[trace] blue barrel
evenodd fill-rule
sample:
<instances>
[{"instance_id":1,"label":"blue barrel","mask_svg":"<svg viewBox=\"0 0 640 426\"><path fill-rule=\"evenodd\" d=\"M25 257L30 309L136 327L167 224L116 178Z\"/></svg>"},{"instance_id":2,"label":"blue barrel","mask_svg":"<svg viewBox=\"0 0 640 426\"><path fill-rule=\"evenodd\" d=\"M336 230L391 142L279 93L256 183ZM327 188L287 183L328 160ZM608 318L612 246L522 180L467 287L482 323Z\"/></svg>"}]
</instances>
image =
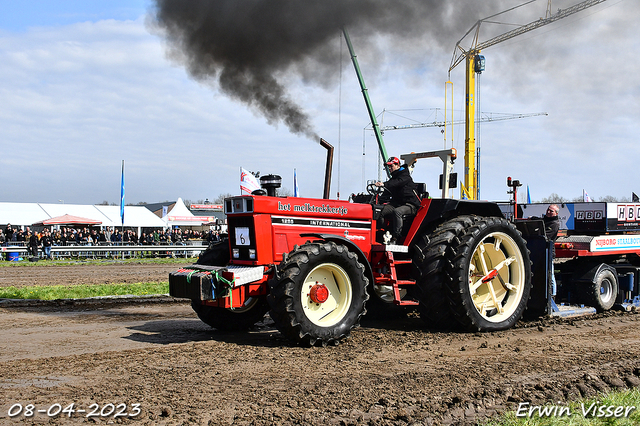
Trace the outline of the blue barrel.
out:
<instances>
[{"instance_id":1,"label":"blue barrel","mask_svg":"<svg viewBox=\"0 0 640 426\"><path fill-rule=\"evenodd\" d=\"M7 252L7 261L19 261L19 252Z\"/></svg>"}]
</instances>

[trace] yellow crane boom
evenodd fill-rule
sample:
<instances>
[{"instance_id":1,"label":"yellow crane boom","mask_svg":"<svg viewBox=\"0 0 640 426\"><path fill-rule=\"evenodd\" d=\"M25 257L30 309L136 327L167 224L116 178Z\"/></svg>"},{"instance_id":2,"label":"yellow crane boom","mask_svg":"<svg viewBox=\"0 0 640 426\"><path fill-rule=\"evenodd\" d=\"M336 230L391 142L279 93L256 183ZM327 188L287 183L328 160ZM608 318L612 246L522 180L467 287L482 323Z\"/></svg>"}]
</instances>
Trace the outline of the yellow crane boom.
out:
<instances>
[{"instance_id":1,"label":"yellow crane boom","mask_svg":"<svg viewBox=\"0 0 640 426\"><path fill-rule=\"evenodd\" d=\"M401 125L389 125L380 127L381 132L392 130L396 130L431 127L443 127L451 125L456 125L465 124L465 120L460 120L448 121L444 120L440 121L424 122ZM481 113L482 117L475 121L480 122L488 122L501 121L515 119L519 119L538 116L546 116L549 114L545 112L539 112L537 113L518 114L496 113Z\"/></svg>"}]
</instances>

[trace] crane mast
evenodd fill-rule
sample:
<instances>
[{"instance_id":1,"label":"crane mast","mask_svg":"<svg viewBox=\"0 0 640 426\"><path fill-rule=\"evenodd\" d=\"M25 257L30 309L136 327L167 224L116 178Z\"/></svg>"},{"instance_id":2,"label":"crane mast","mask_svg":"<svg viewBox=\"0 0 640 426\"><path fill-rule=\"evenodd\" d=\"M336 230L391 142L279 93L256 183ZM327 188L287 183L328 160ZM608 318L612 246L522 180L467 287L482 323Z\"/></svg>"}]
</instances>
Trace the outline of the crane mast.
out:
<instances>
[{"instance_id":1,"label":"crane mast","mask_svg":"<svg viewBox=\"0 0 640 426\"><path fill-rule=\"evenodd\" d=\"M546 18L540 18L536 20L482 42L478 42L480 27L482 23L494 17L530 3L537 0L531 0L527 2L480 20L466 32L464 36L457 42L449 69L449 81L451 71L464 60L466 67L465 132L465 151L464 162L465 174L463 192L468 199L478 199L477 171L475 160L476 149L475 144L475 111L476 99L475 94L476 80L475 75L484 69L484 58L479 54L482 50L525 33L549 24L593 6L607 0L587 0L565 9L559 10L554 14L550 14L551 6L548 2ZM475 29L472 46L467 50L461 47L462 41Z\"/></svg>"}]
</instances>

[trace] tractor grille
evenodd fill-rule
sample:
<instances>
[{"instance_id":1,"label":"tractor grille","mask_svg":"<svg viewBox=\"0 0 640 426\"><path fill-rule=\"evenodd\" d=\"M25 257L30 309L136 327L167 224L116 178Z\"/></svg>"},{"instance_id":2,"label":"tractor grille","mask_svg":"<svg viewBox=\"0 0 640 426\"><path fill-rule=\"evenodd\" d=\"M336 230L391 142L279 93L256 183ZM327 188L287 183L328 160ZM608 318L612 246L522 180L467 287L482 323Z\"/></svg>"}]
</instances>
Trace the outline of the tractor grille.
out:
<instances>
[{"instance_id":1,"label":"tractor grille","mask_svg":"<svg viewBox=\"0 0 640 426\"><path fill-rule=\"evenodd\" d=\"M231 260L257 261L256 241L256 237L254 221L252 216L233 217L229 215L228 220L228 224L231 252Z\"/></svg>"}]
</instances>

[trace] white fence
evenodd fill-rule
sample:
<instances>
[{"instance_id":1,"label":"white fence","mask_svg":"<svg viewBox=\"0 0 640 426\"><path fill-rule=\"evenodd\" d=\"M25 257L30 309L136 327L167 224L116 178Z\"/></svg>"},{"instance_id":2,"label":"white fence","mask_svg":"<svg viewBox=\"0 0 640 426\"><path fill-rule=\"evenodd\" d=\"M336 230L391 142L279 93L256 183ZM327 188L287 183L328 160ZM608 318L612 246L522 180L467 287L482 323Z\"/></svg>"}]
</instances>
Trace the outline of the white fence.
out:
<instances>
[{"instance_id":1,"label":"white fence","mask_svg":"<svg viewBox=\"0 0 640 426\"><path fill-rule=\"evenodd\" d=\"M51 246L51 255L54 259L65 258L88 258L92 259L107 258L163 257L196 257L207 248L208 243L203 241L190 241L180 244L136 245L87 245ZM10 245L0 247L0 251L4 254L4 260L17 261L21 258L31 257L30 252L28 247L21 243L11 242ZM38 254L40 258L44 258L44 251L39 247Z\"/></svg>"}]
</instances>

